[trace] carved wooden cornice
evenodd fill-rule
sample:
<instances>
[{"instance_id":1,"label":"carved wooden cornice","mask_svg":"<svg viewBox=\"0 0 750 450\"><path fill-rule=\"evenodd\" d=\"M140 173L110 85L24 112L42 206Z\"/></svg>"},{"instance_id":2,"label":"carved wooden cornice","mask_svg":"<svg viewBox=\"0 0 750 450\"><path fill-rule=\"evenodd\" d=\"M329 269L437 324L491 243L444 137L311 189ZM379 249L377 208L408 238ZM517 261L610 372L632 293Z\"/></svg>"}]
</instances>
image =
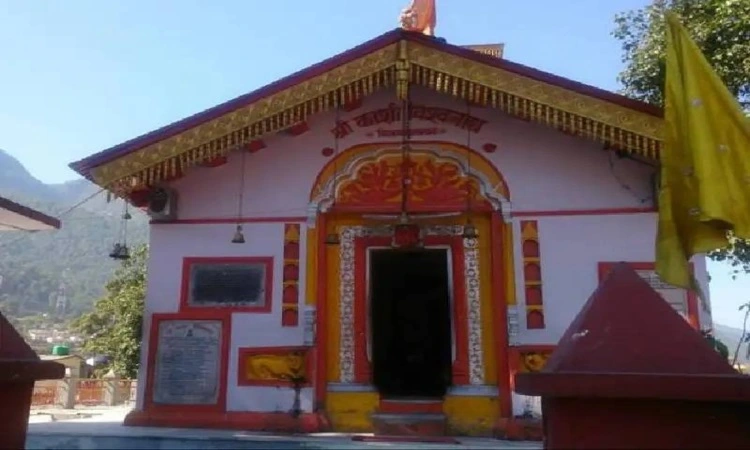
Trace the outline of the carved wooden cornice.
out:
<instances>
[{"instance_id":1,"label":"carved wooden cornice","mask_svg":"<svg viewBox=\"0 0 750 450\"><path fill-rule=\"evenodd\" d=\"M397 53L397 45L391 45L348 64L333 69L319 76L311 78L292 87L152 145L145 147L111 162L92 169L91 176L96 183L118 192L126 192L140 186L150 185L171 177L198 163L224 155L229 151L260 137L286 129L316 113L320 113L369 95L380 88L393 85L395 81L395 64Z\"/></svg>"},{"instance_id":2,"label":"carved wooden cornice","mask_svg":"<svg viewBox=\"0 0 750 450\"><path fill-rule=\"evenodd\" d=\"M498 108L512 115L542 123L570 133L597 140L614 147L650 159L656 158L663 131L663 120L656 116L633 110L617 104L588 96L557 86L443 52L418 44L409 47L409 59L412 69L412 82L479 104Z\"/></svg>"},{"instance_id":3,"label":"carved wooden cornice","mask_svg":"<svg viewBox=\"0 0 750 450\"><path fill-rule=\"evenodd\" d=\"M647 159L656 160L663 130L663 120L659 117L494 66L488 63L451 53L417 42L402 39L349 62L182 132L92 168L89 175L98 184L120 194L171 179L192 166L223 155L261 137L287 129L313 115L363 98L382 88L396 87L400 98L406 98L409 85L419 85L484 106L496 108L515 116L547 125L567 133L598 141L613 148Z\"/></svg>"}]
</instances>

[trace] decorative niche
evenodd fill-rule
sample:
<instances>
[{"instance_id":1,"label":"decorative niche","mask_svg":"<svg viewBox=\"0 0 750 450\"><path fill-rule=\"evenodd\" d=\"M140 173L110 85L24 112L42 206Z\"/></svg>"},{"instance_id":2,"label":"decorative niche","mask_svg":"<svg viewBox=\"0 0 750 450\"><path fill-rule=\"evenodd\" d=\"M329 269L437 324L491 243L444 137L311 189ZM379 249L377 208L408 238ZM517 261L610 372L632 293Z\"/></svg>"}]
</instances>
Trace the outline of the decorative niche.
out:
<instances>
[{"instance_id":1,"label":"decorative niche","mask_svg":"<svg viewBox=\"0 0 750 450\"><path fill-rule=\"evenodd\" d=\"M272 307L273 269L273 257L205 257L197 258L184 258L183 263L181 310L215 309L219 308L252 312L270 312Z\"/></svg>"}]
</instances>

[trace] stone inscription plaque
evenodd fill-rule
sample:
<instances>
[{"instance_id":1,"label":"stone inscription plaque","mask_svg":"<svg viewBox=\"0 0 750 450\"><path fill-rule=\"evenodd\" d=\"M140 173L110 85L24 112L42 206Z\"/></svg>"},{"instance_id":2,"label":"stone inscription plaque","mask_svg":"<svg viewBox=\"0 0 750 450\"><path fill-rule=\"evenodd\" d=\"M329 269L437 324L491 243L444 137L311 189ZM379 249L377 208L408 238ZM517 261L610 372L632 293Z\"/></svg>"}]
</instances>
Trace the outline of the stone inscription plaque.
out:
<instances>
[{"instance_id":1,"label":"stone inscription plaque","mask_svg":"<svg viewBox=\"0 0 750 450\"><path fill-rule=\"evenodd\" d=\"M154 375L153 400L157 404L204 405L213 405L217 403L219 394L222 332L222 322L218 320L181 320L164 320L159 323L157 352Z\"/></svg>"}]
</instances>

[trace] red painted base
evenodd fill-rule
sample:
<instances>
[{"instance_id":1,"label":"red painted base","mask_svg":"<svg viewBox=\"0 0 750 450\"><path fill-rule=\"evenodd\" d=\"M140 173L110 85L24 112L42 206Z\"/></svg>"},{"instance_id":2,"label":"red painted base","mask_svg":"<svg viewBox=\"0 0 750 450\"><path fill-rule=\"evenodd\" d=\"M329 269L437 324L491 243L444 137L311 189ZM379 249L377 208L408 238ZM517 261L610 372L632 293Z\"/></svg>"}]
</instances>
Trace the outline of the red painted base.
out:
<instances>
[{"instance_id":1,"label":"red painted base","mask_svg":"<svg viewBox=\"0 0 750 450\"><path fill-rule=\"evenodd\" d=\"M314 433L326 430L322 428L327 420L314 413L302 413L297 419L286 413L242 412L210 413L190 412L191 413L131 411L126 417L124 422L125 426L139 426L185 428L201 428L290 433Z\"/></svg>"},{"instance_id":2,"label":"red painted base","mask_svg":"<svg viewBox=\"0 0 750 450\"><path fill-rule=\"evenodd\" d=\"M21 383L9 383L0 385L0 394L4 400L0 404L0 449L17 449L25 447L28 420L33 387L33 381Z\"/></svg>"},{"instance_id":3,"label":"red painted base","mask_svg":"<svg viewBox=\"0 0 750 450\"><path fill-rule=\"evenodd\" d=\"M630 449L649 448L672 449L732 449L747 448L750 437L750 430L746 418L750 416L750 404L742 402L701 402L655 399L605 399L547 398L543 400L547 433L545 447L549 449L598 449L611 448Z\"/></svg>"}]
</instances>

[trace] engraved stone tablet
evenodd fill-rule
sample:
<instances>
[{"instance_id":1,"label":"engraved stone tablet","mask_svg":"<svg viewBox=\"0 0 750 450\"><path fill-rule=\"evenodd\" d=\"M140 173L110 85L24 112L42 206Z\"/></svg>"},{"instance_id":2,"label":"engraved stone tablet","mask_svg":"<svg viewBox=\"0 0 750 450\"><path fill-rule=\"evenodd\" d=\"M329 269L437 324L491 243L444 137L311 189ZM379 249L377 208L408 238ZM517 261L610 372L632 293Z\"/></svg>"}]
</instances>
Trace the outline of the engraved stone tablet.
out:
<instances>
[{"instance_id":1,"label":"engraved stone tablet","mask_svg":"<svg viewBox=\"0 0 750 450\"><path fill-rule=\"evenodd\" d=\"M165 404L212 405L217 403L219 394L222 331L222 322L218 320L180 320L161 320L158 330L158 342L154 375L153 399L154 403Z\"/></svg>"}]
</instances>

